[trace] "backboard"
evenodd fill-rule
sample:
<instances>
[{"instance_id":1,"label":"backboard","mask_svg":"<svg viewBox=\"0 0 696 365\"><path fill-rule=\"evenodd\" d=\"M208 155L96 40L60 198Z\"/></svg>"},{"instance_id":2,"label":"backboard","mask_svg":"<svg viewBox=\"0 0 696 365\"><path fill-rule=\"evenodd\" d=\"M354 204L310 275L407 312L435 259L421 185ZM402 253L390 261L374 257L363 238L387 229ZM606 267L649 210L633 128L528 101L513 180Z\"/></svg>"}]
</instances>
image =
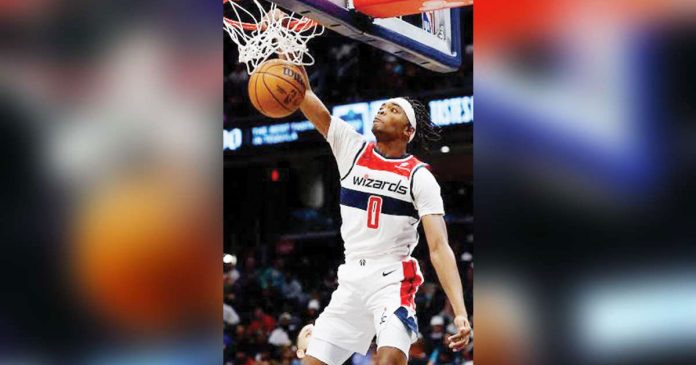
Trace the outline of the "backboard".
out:
<instances>
[{"instance_id":1,"label":"backboard","mask_svg":"<svg viewBox=\"0 0 696 365\"><path fill-rule=\"evenodd\" d=\"M319 22L327 28L345 36L365 43L436 72L454 72L460 68L462 61L460 16L458 8L438 10L404 18L386 18L382 19L372 18L353 9L352 0L271 0L284 8Z\"/></svg>"}]
</instances>

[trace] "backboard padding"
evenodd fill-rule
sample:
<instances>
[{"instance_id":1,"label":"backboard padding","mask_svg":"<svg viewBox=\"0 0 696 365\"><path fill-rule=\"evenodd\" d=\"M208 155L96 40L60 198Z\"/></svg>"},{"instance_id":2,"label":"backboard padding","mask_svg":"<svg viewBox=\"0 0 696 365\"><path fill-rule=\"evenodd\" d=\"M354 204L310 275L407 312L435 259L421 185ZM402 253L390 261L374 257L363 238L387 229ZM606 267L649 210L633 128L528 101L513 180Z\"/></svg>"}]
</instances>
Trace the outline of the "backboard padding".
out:
<instances>
[{"instance_id":1,"label":"backboard padding","mask_svg":"<svg viewBox=\"0 0 696 365\"><path fill-rule=\"evenodd\" d=\"M444 40L398 18L374 19L346 7L346 1L340 0L272 0L280 6L317 21L329 29L339 34L371 45L382 50L436 72L455 72L462 64L460 18L459 9L452 9L446 10L450 16L448 37Z\"/></svg>"}]
</instances>

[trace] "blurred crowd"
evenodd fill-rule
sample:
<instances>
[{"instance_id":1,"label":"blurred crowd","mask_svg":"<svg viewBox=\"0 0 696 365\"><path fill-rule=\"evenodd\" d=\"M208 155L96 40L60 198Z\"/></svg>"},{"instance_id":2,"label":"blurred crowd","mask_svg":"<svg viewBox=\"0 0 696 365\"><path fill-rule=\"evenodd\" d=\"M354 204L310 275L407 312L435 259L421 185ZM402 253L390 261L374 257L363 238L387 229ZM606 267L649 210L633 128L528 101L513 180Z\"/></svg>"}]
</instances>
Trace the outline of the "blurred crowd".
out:
<instances>
[{"instance_id":1,"label":"blurred crowd","mask_svg":"<svg viewBox=\"0 0 696 365\"><path fill-rule=\"evenodd\" d=\"M338 284L335 270L340 263L340 249L325 250L340 247L340 242L321 242L322 250L317 254L316 246L306 248L286 242L279 243L272 255L258 248L239 253L227 255L224 260L224 364L246 365L261 364L301 364L296 355L296 338L302 327L314 321L329 302L331 294ZM420 333L418 341L412 345L409 357L409 364L433 365L438 364L467 364L473 362L473 341L465 351L454 353L447 348L447 337L456 331L452 323L453 317L451 306L439 285L427 255L427 244L422 241L413 254L419 261L426 280L416 294L417 314ZM465 292L465 301L473 325L473 301L472 297L473 271L473 238L470 234L460 239L451 238L451 244L456 256ZM355 365L367 365L375 363L375 348L374 342L366 357L356 353L347 363Z\"/></svg>"}]
</instances>

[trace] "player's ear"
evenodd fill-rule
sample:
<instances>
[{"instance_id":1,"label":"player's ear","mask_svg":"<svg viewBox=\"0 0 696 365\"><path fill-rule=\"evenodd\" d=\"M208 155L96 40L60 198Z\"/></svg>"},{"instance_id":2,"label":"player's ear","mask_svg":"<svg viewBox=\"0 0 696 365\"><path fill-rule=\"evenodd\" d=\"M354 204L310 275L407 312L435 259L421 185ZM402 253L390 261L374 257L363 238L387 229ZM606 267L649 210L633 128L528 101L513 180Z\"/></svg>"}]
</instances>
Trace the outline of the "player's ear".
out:
<instances>
[{"instance_id":1,"label":"player's ear","mask_svg":"<svg viewBox=\"0 0 696 365\"><path fill-rule=\"evenodd\" d=\"M415 132L412 126L410 124L408 125L407 125L404 131L404 135L405 135L407 140L409 140L411 135L411 134Z\"/></svg>"}]
</instances>

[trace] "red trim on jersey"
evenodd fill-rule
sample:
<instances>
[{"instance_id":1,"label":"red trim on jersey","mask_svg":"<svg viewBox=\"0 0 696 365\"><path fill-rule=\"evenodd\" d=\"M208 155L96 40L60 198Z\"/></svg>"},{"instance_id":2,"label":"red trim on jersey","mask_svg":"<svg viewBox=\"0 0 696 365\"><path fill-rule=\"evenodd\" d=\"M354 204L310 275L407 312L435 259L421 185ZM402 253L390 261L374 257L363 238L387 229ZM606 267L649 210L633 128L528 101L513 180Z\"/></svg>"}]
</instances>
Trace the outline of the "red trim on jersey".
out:
<instances>
[{"instance_id":1,"label":"red trim on jersey","mask_svg":"<svg viewBox=\"0 0 696 365\"><path fill-rule=\"evenodd\" d=\"M423 277L418 272L415 259L412 259L407 261L403 261L402 264L404 274L404 278L401 283L401 288L400 292L401 300L401 305L415 310L415 295L418 289L423 282Z\"/></svg>"},{"instance_id":2,"label":"red trim on jersey","mask_svg":"<svg viewBox=\"0 0 696 365\"><path fill-rule=\"evenodd\" d=\"M378 156L374 150L375 144L369 142L366 148L356 162L356 165L362 166L373 170L388 171L409 178L413 169L422 162L412 156L402 159L391 161Z\"/></svg>"}]
</instances>

